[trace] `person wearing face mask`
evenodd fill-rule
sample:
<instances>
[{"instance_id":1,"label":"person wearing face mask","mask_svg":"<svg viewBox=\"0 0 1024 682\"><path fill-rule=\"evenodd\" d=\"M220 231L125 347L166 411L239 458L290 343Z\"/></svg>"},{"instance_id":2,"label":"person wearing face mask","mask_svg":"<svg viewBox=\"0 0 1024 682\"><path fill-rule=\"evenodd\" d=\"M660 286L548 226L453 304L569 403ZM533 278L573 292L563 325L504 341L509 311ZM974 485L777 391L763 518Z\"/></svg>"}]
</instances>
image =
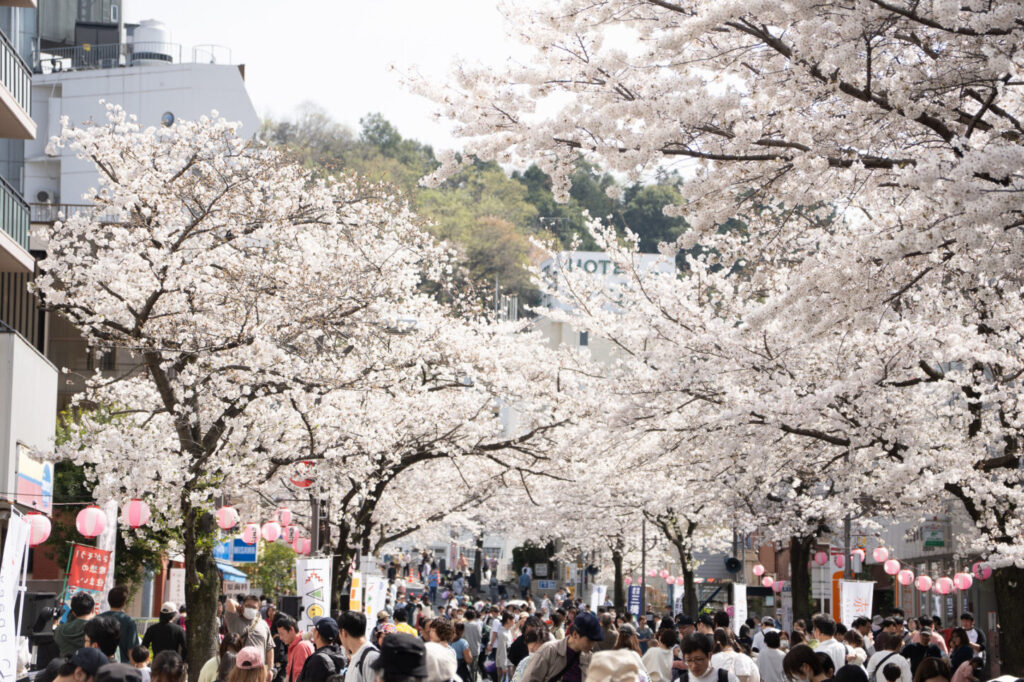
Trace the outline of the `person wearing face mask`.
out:
<instances>
[{"instance_id":1,"label":"person wearing face mask","mask_svg":"<svg viewBox=\"0 0 1024 682\"><path fill-rule=\"evenodd\" d=\"M274 669L274 643L267 623L260 617L259 598L255 594L243 597L241 615L236 603L230 599L226 602L224 618L228 631L241 636L245 647L253 647L264 653L264 659L269 676Z\"/></svg>"}]
</instances>

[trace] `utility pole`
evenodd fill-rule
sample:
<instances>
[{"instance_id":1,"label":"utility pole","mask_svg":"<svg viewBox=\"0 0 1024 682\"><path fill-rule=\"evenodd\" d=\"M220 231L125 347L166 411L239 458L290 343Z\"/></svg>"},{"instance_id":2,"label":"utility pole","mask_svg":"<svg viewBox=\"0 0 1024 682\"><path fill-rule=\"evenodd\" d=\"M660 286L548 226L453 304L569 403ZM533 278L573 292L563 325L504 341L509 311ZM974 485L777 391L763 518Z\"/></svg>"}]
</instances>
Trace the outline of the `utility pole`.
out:
<instances>
[{"instance_id":1,"label":"utility pole","mask_svg":"<svg viewBox=\"0 0 1024 682\"><path fill-rule=\"evenodd\" d=\"M850 513L847 513L844 520L844 579L848 580L852 579L851 542L851 531L852 521Z\"/></svg>"},{"instance_id":2,"label":"utility pole","mask_svg":"<svg viewBox=\"0 0 1024 682\"><path fill-rule=\"evenodd\" d=\"M642 533L641 552L642 558L640 588L641 589L640 602L640 616L645 616L646 612L646 554L647 550L646 545L646 517L642 517Z\"/></svg>"}]
</instances>

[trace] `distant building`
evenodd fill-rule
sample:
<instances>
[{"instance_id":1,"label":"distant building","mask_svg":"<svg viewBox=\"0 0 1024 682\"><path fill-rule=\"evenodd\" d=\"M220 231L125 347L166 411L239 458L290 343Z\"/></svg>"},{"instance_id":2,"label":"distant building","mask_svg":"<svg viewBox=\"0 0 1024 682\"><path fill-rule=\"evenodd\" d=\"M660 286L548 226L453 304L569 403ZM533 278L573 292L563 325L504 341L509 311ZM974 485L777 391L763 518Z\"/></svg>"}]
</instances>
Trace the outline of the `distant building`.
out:
<instances>
[{"instance_id":1,"label":"distant building","mask_svg":"<svg viewBox=\"0 0 1024 682\"><path fill-rule=\"evenodd\" d=\"M60 134L60 119L66 115L73 125L106 121L106 102L122 106L144 126L174 125L175 121L195 119L216 110L221 117L242 123L241 134L256 135L261 123L244 85L244 66L232 65L228 49L209 45L188 49L169 41L170 33L162 23L152 20L124 28L126 41L108 44L89 43L63 47L43 47L39 55L31 102L40 125L37 137L24 145L24 189L30 203L32 226L51 224L61 214L67 215L89 208L85 196L90 188L98 188L98 173L89 162L77 159L74 152L62 147L47 154L49 138ZM97 369L114 374L130 369L129 358L110 348L88 348L75 328L60 318L49 319L47 355L56 365L70 369L59 386L59 408L63 409L75 393L83 389L83 380ZM120 17L119 3L109 0L79 1L84 6L102 5ZM83 22L76 22L76 35L83 35ZM32 244L40 250L46 247L41 242ZM51 27L51 37L61 32Z\"/></svg>"}]
</instances>

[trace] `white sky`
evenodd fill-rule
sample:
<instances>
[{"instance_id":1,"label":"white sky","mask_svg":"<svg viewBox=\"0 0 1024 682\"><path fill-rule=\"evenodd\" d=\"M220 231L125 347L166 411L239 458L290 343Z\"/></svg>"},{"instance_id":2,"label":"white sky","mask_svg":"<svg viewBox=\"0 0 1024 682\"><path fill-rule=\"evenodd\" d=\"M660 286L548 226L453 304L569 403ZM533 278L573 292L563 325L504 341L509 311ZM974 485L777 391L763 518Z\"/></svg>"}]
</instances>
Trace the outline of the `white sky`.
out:
<instances>
[{"instance_id":1,"label":"white sky","mask_svg":"<svg viewBox=\"0 0 1024 682\"><path fill-rule=\"evenodd\" d=\"M214 43L230 48L233 63L245 64L247 88L260 116L288 117L305 100L322 105L334 118L357 130L359 117L378 110L405 135L445 149L456 145L442 123L433 121L431 103L404 90L389 65L442 79L457 57L501 65L515 48L506 34L504 21L494 0L125 0L125 21L134 22L150 18L163 21L171 31L171 40L187 47Z\"/></svg>"}]
</instances>

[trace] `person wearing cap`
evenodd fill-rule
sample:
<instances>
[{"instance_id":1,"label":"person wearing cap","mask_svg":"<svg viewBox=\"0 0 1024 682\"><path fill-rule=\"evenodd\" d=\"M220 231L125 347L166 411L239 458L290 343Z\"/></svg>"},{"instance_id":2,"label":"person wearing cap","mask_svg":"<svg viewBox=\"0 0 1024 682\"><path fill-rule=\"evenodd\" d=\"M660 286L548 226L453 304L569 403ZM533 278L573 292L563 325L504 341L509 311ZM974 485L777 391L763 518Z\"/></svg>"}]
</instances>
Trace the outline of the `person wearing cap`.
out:
<instances>
[{"instance_id":1,"label":"person wearing cap","mask_svg":"<svg viewBox=\"0 0 1024 682\"><path fill-rule=\"evenodd\" d=\"M95 602L89 593L81 591L72 596L70 603L69 619L57 627L53 632L54 640L58 647L59 655L63 657L68 657L84 646L85 635L84 630L87 621L92 618Z\"/></svg>"},{"instance_id":2,"label":"person wearing cap","mask_svg":"<svg viewBox=\"0 0 1024 682\"><path fill-rule=\"evenodd\" d=\"M329 617L322 617L314 620L312 636L315 649L314 654L307 658L302 668L299 678L299 682L326 682L330 676L341 673L347 666L347 661L338 646L339 629L336 621Z\"/></svg>"},{"instance_id":3,"label":"person wearing cap","mask_svg":"<svg viewBox=\"0 0 1024 682\"><path fill-rule=\"evenodd\" d=\"M75 678L77 682L91 682L100 668L110 663L109 658L98 649L90 647L83 647L76 650L70 659L70 663L75 666Z\"/></svg>"},{"instance_id":4,"label":"person wearing cap","mask_svg":"<svg viewBox=\"0 0 1024 682\"><path fill-rule=\"evenodd\" d=\"M523 682L548 682L557 677L563 682L582 682L586 680L591 650L595 644L603 640L604 635L597 618L593 613L585 612L576 616L564 639L545 643L530 658L529 664L523 676Z\"/></svg>"},{"instance_id":5,"label":"person wearing cap","mask_svg":"<svg viewBox=\"0 0 1024 682\"><path fill-rule=\"evenodd\" d=\"M143 682L142 674L140 670L127 663L108 663L100 668L95 675L95 682Z\"/></svg>"},{"instance_id":6,"label":"person wearing cap","mask_svg":"<svg viewBox=\"0 0 1024 682\"><path fill-rule=\"evenodd\" d=\"M970 645L976 654L982 655L986 648L986 642L984 634L976 627L974 617L971 612L966 611L961 614L961 627L966 631Z\"/></svg>"},{"instance_id":7,"label":"person wearing cap","mask_svg":"<svg viewBox=\"0 0 1024 682\"><path fill-rule=\"evenodd\" d=\"M629 650L620 649L595 652L591 659L587 674L587 682L639 682L644 679L645 673L636 654Z\"/></svg>"},{"instance_id":8,"label":"person wearing cap","mask_svg":"<svg viewBox=\"0 0 1024 682\"><path fill-rule=\"evenodd\" d=\"M245 646L236 654L234 667L228 675L227 682L265 682L268 675L264 660L264 653L259 647Z\"/></svg>"},{"instance_id":9,"label":"person wearing cap","mask_svg":"<svg viewBox=\"0 0 1024 682\"><path fill-rule=\"evenodd\" d=\"M377 673L377 679L383 682L411 682L427 679L428 671L426 663L426 650L424 642L417 637L397 632L386 635L381 642L381 652L379 657L372 663L371 668Z\"/></svg>"},{"instance_id":10,"label":"person wearing cap","mask_svg":"<svg viewBox=\"0 0 1024 682\"><path fill-rule=\"evenodd\" d=\"M907 659L910 665L912 675L916 673L918 667L926 657L943 658L942 652L932 641L932 633L930 628L921 628L918 634L918 642L905 645L900 652L903 657Z\"/></svg>"},{"instance_id":11,"label":"person wearing cap","mask_svg":"<svg viewBox=\"0 0 1024 682\"><path fill-rule=\"evenodd\" d=\"M761 622L761 628L754 634L753 639L752 650L755 652L759 652L765 649L764 637L769 632L778 632L773 618L769 617L764 617Z\"/></svg>"},{"instance_id":12,"label":"person wearing cap","mask_svg":"<svg viewBox=\"0 0 1024 682\"><path fill-rule=\"evenodd\" d=\"M275 645L268 624L260 617L260 598L256 595L246 595L242 600L241 609L237 603L230 599L226 601L224 618L228 631L243 636L244 646L252 646L264 652L264 658L268 671L275 669L274 654Z\"/></svg>"},{"instance_id":13,"label":"person wearing cap","mask_svg":"<svg viewBox=\"0 0 1024 682\"><path fill-rule=\"evenodd\" d=\"M183 659L187 657L187 648L185 630L172 621L178 616L178 609L174 603L168 601L161 606L159 622L146 629L142 643L143 647L152 648L154 656L163 651L173 651L179 654Z\"/></svg>"}]
</instances>

